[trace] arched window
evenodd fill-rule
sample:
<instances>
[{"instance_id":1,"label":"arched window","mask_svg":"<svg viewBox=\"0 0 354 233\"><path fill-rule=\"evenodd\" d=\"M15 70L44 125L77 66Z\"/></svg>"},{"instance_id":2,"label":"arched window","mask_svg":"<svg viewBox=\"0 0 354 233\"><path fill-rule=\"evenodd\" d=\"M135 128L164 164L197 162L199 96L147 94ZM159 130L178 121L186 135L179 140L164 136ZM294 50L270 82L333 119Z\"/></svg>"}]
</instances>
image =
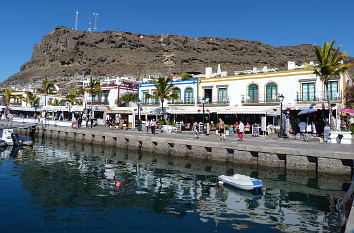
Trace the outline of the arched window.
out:
<instances>
[{"instance_id":1,"label":"arched window","mask_svg":"<svg viewBox=\"0 0 354 233\"><path fill-rule=\"evenodd\" d=\"M277 102L277 84L272 82L266 85L266 102Z\"/></svg>"},{"instance_id":2,"label":"arched window","mask_svg":"<svg viewBox=\"0 0 354 233\"><path fill-rule=\"evenodd\" d=\"M176 100L172 100L173 103L177 103L180 102L181 96L181 90L178 88L174 88L172 92L177 95L177 99Z\"/></svg>"},{"instance_id":3,"label":"arched window","mask_svg":"<svg viewBox=\"0 0 354 233\"><path fill-rule=\"evenodd\" d=\"M258 103L258 85L256 84L252 84L251 85L250 84L248 88L248 92L249 102L252 103Z\"/></svg>"},{"instance_id":4,"label":"arched window","mask_svg":"<svg viewBox=\"0 0 354 233\"><path fill-rule=\"evenodd\" d=\"M187 88L185 89L184 100L185 98L184 102L187 104L193 104L194 102L193 89L191 88Z\"/></svg>"}]
</instances>

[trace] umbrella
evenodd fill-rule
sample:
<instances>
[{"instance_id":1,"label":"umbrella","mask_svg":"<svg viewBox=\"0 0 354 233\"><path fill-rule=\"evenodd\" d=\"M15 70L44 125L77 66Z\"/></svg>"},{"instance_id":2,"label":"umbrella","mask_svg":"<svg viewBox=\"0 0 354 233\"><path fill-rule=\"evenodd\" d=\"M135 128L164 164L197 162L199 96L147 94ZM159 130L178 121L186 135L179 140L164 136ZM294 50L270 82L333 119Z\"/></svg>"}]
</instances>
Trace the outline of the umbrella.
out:
<instances>
[{"instance_id":1,"label":"umbrella","mask_svg":"<svg viewBox=\"0 0 354 233\"><path fill-rule=\"evenodd\" d=\"M306 108L308 109L304 109L297 114L298 115L303 115L315 112L318 110L311 108Z\"/></svg>"},{"instance_id":2,"label":"umbrella","mask_svg":"<svg viewBox=\"0 0 354 233\"><path fill-rule=\"evenodd\" d=\"M340 109L337 111L341 112L350 113L348 114L354 115L354 110L352 109L346 108L342 108L344 109Z\"/></svg>"}]
</instances>

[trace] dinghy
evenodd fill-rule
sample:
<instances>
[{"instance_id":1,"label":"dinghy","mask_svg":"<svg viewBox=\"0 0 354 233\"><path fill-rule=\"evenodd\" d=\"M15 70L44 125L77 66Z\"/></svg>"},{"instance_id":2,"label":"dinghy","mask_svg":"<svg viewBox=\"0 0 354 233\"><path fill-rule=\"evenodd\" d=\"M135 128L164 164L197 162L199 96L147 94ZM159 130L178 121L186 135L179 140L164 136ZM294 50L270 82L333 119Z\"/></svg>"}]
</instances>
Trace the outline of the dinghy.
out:
<instances>
[{"instance_id":1,"label":"dinghy","mask_svg":"<svg viewBox=\"0 0 354 233\"><path fill-rule=\"evenodd\" d=\"M231 176L222 175L218 177L219 181L220 184L224 184L224 183L234 187L237 188L244 190L249 190L260 189L264 186L263 185L262 181L258 179L252 178L251 177L239 174L233 174L235 175Z\"/></svg>"}]
</instances>

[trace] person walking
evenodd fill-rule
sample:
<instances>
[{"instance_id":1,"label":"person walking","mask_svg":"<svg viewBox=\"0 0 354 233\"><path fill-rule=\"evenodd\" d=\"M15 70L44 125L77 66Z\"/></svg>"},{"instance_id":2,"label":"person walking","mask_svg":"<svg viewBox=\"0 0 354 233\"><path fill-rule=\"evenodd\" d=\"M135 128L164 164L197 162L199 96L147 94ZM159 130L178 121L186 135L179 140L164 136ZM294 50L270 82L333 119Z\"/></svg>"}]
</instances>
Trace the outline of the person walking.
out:
<instances>
[{"instance_id":1,"label":"person walking","mask_svg":"<svg viewBox=\"0 0 354 233\"><path fill-rule=\"evenodd\" d=\"M82 117L80 116L78 120L78 128L81 128L82 122Z\"/></svg>"},{"instance_id":2,"label":"person walking","mask_svg":"<svg viewBox=\"0 0 354 233\"><path fill-rule=\"evenodd\" d=\"M225 125L221 118L219 120L219 126L218 130L219 136L219 140L224 140Z\"/></svg>"},{"instance_id":3,"label":"person walking","mask_svg":"<svg viewBox=\"0 0 354 233\"><path fill-rule=\"evenodd\" d=\"M198 137L199 129L197 121L196 123L195 121L192 127L192 129L194 133L194 139L200 138Z\"/></svg>"},{"instance_id":4,"label":"person walking","mask_svg":"<svg viewBox=\"0 0 354 233\"><path fill-rule=\"evenodd\" d=\"M89 116L87 116L86 119L86 128L88 128L89 122Z\"/></svg>"},{"instance_id":5,"label":"person walking","mask_svg":"<svg viewBox=\"0 0 354 233\"><path fill-rule=\"evenodd\" d=\"M239 127L238 125L239 130L238 135L239 138L238 141L243 141L243 136L245 127L242 121L240 119Z\"/></svg>"},{"instance_id":6,"label":"person walking","mask_svg":"<svg viewBox=\"0 0 354 233\"><path fill-rule=\"evenodd\" d=\"M156 123L155 119L152 119L150 123L151 130L152 134L155 134Z\"/></svg>"},{"instance_id":7,"label":"person walking","mask_svg":"<svg viewBox=\"0 0 354 233\"><path fill-rule=\"evenodd\" d=\"M147 134L148 133L150 125L150 122L147 118L145 123L146 129Z\"/></svg>"}]
</instances>

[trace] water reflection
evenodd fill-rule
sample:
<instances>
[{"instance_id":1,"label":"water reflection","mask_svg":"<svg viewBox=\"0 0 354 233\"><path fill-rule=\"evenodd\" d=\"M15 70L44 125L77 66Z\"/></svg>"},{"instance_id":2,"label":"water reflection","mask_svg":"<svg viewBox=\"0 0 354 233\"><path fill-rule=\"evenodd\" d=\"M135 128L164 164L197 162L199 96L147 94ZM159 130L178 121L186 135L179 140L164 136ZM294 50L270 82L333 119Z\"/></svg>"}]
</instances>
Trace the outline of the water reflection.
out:
<instances>
[{"instance_id":1,"label":"water reflection","mask_svg":"<svg viewBox=\"0 0 354 233\"><path fill-rule=\"evenodd\" d=\"M350 177L319 175L308 173L256 167L166 156L128 151L107 147L97 147L53 139L36 142L34 150L7 151L1 152L1 159L11 158L17 166L23 167L20 176L23 188L29 191L33 199L30 204L41 208L39 215L43 218L45 223L52 222L109 222L111 227L117 223L121 226L135 220L134 213L147 219L138 221L151 226L143 231L157 232L156 226L144 221L150 221L161 224L158 219L149 219L153 213L168 217L167 224L173 223L169 218L178 219L180 226L168 231L180 232L184 224L192 224L189 216L194 216L194 231L199 232L211 231L210 224L219 231L246 230L297 232L302 231L329 232L339 232L337 215L334 211L334 200L344 194L343 185L350 181ZM228 187L217 186L217 176L221 174L231 174L235 172L256 177L263 180L265 187L261 192L247 192ZM139 232L139 226L134 224L130 230ZM123 209L130 210L121 216ZM65 213L69 208L75 212ZM117 215L122 217L117 221ZM115 186L119 182L121 187Z\"/></svg>"}]
</instances>

